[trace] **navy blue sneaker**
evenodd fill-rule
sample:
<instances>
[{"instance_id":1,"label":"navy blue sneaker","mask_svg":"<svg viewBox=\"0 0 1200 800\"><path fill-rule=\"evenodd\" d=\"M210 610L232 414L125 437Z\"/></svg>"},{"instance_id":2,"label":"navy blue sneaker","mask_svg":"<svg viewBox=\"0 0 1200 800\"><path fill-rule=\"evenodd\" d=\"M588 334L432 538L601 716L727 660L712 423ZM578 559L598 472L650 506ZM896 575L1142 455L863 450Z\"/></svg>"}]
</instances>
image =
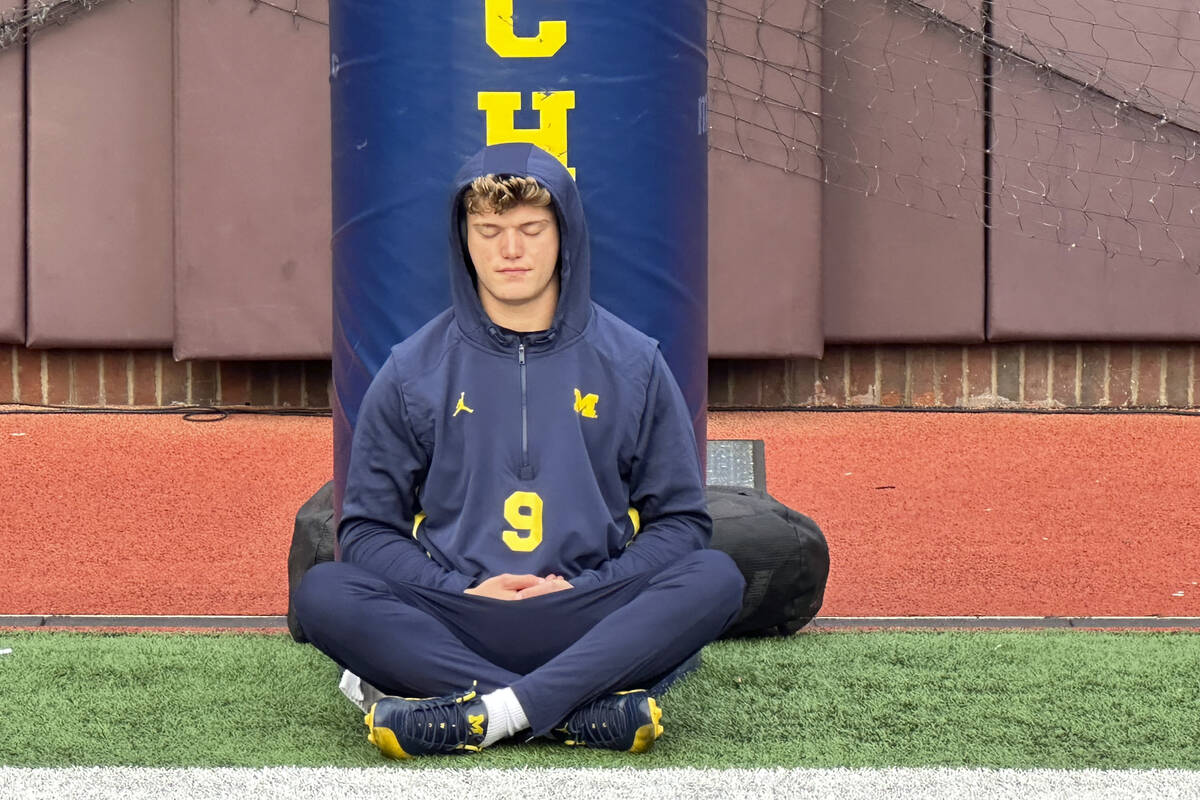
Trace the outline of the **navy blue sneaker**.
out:
<instances>
[{"instance_id":1,"label":"navy blue sneaker","mask_svg":"<svg viewBox=\"0 0 1200 800\"><path fill-rule=\"evenodd\" d=\"M363 720L369 730L368 740L382 751L384 755L399 759L421 755L462 752L476 752L481 751L487 724L486 707L473 689L466 693L437 698L417 699L386 697L373 704Z\"/></svg>"},{"instance_id":2,"label":"navy blue sneaker","mask_svg":"<svg viewBox=\"0 0 1200 800\"><path fill-rule=\"evenodd\" d=\"M662 712L655 700L645 690L634 690L601 697L577 709L568 716L561 726L551 731L551 737L567 745L618 750L639 753L650 749L664 730L660 722Z\"/></svg>"}]
</instances>

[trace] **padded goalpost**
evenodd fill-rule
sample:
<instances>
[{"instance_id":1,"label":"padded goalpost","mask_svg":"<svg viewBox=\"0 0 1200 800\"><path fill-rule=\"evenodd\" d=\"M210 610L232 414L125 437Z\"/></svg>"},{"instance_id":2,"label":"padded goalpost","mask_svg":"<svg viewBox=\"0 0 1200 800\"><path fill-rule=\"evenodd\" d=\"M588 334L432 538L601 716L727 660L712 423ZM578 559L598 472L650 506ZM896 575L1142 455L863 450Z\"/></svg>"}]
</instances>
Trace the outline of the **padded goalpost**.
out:
<instances>
[{"instance_id":1,"label":"padded goalpost","mask_svg":"<svg viewBox=\"0 0 1200 800\"><path fill-rule=\"evenodd\" d=\"M449 305L448 228L451 179L462 162L484 144L518 141L535 143L564 161L578 181L592 236L592 296L608 309L658 340L690 407L703 457L707 371L706 11L703 0L672 0L651 4L626 0L450 0L438 3L382 3L359 0L332 0L330 7L333 227L335 506L339 510L353 429L361 398L391 348Z\"/></svg>"}]
</instances>

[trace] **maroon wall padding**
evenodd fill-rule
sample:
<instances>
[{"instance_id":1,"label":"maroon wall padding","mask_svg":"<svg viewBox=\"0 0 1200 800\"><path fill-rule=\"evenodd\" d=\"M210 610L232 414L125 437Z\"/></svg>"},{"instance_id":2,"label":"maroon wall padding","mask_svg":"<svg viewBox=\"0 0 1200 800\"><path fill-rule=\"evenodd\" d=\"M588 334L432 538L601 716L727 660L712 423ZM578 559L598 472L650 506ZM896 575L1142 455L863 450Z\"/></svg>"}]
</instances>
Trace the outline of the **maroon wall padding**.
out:
<instances>
[{"instance_id":1,"label":"maroon wall padding","mask_svg":"<svg viewBox=\"0 0 1200 800\"><path fill-rule=\"evenodd\" d=\"M766 165L745 161L723 152L709 151L709 356L719 358L808 356L819 357L823 354L820 309L820 201L819 184Z\"/></svg>"},{"instance_id":2,"label":"maroon wall padding","mask_svg":"<svg viewBox=\"0 0 1200 800\"><path fill-rule=\"evenodd\" d=\"M175 285L175 358L324 358L331 352L329 55L327 28L264 6L254 7L241 0L218 0L202 3L180 2L177 13L177 223ZM327 2L305 2L302 13L326 19Z\"/></svg>"},{"instance_id":3,"label":"maroon wall padding","mask_svg":"<svg viewBox=\"0 0 1200 800\"><path fill-rule=\"evenodd\" d=\"M172 5L161 2L109 2L63 25L38 32L30 42L29 245L29 344L33 347L163 347L172 339L172 185L169 178L172 149Z\"/></svg>"},{"instance_id":4,"label":"maroon wall padding","mask_svg":"<svg viewBox=\"0 0 1200 800\"><path fill-rule=\"evenodd\" d=\"M975 33L982 32L984 20L982 14L982 7L984 0L914 0L917 4L952 23ZM896 9L904 6L891 6ZM969 47L969 44L964 43L964 47Z\"/></svg>"},{"instance_id":5,"label":"maroon wall padding","mask_svg":"<svg viewBox=\"0 0 1200 800\"><path fill-rule=\"evenodd\" d=\"M25 338L24 234L23 94L24 72L24 48L18 44L0 51L0 343L23 343ZM0 3L0 14L21 4L10 1Z\"/></svg>"},{"instance_id":6,"label":"maroon wall padding","mask_svg":"<svg viewBox=\"0 0 1200 800\"><path fill-rule=\"evenodd\" d=\"M709 352L712 357L820 356L824 351L821 324L820 228L821 168L818 156L821 52L814 42L819 32L818 4L813 0L802 0L765 7L757 0L719 3L720 14L709 11L709 36L720 44L709 52L709 118L710 122L709 185ZM764 59L794 65L809 78L792 79L780 70L764 67ZM799 42L792 30L811 32L807 39ZM781 139L798 142L794 150ZM756 21L764 13L766 25ZM776 102L761 102L764 95Z\"/></svg>"},{"instance_id":7,"label":"maroon wall padding","mask_svg":"<svg viewBox=\"0 0 1200 800\"><path fill-rule=\"evenodd\" d=\"M1107 98L1079 104L1071 85L1025 66L1006 64L996 77L994 168L996 193L991 250L989 332L993 340L1042 339L1109 339L1174 340L1200 338L1200 276L1195 269L1200 257L1200 228L1190 210L1200 208L1200 160L1196 160L1192 133L1168 124L1151 133L1154 120L1138 115L1118 121ZM1159 141L1146 145L1144 138L1156 135Z\"/></svg>"},{"instance_id":8,"label":"maroon wall padding","mask_svg":"<svg viewBox=\"0 0 1200 800\"><path fill-rule=\"evenodd\" d=\"M830 174L823 198L822 259L824 330L828 342L973 342L983 340L984 307L982 62L978 49L962 44L955 29L922 22L878 0L829 0L824 7L824 61L823 142Z\"/></svg>"},{"instance_id":9,"label":"maroon wall padding","mask_svg":"<svg viewBox=\"0 0 1200 800\"><path fill-rule=\"evenodd\" d=\"M172 338L171 126L172 4L159 2L105 3L59 27L52 26L36 34L30 42L30 191L29 204L28 345L42 347L81 346L165 346Z\"/></svg>"},{"instance_id":10,"label":"maroon wall padding","mask_svg":"<svg viewBox=\"0 0 1200 800\"><path fill-rule=\"evenodd\" d=\"M1054 70L1080 82L1098 85L1098 89L1156 115L1164 111L1193 129L1200 127L1200 81L1196 74L1200 66L1200 18L1196 0L1113 0L1083 3L1073 0L993 0L994 33L998 41L1037 63L1049 58Z\"/></svg>"}]
</instances>

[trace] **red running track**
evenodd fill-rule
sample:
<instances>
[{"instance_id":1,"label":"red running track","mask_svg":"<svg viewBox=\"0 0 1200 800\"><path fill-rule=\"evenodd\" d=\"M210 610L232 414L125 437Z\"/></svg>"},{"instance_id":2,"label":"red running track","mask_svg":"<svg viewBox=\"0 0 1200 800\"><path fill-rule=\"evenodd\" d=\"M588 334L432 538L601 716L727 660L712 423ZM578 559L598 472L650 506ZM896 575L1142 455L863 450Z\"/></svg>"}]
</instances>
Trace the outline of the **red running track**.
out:
<instances>
[{"instance_id":1,"label":"red running track","mask_svg":"<svg viewBox=\"0 0 1200 800\"><path fill-rule=\"evenodd\" d=\"M834 616L949 615L1106 616L1200 616L1200 418L1139 415L1118 416L783 412L711 414L710 437L765 439L768 488L778 499L814 517L827 533L833 565L823 614ZM192 423L175 416L20 415L0 416L0 614L282 614L286 607L286 557L294 512L331 474L331 424L328 419L236 416L219 423Z\"/></svg>"}]
</instances>

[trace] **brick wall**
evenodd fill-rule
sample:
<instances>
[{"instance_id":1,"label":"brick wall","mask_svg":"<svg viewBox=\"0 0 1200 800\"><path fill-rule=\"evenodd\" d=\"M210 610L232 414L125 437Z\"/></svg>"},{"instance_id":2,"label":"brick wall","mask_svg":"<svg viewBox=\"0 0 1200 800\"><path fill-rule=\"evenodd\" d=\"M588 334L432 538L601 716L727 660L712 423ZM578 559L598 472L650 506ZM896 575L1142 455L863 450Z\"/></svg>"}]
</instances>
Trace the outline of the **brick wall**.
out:
<instances>
[{"instance_id":1,"label":"brick wall","mask_svg":"<svg viewBox=\"0 0 1200 800\"><path fill-rule=\"evenodd\" d=\"M97 407L195 405L244 405L279 408L330 408L331 366L327 360L270 362L212 361L174 362L170 351L84 350L30 350L17 346L0 345L0 404L9 402Z\"/></svg>"},{"instance_id":2,"label":"brick wall","mask_svg":"<svg viewBox=\"0 0 1200 800\"><path fill-rule=\"evenodd\" d=\"M1200 407L1200 376L1196 368L1197 346L1190 344L1025 343L1021 344L958 346L845 346L828 348L823 359L711 360L709 374L709 404L714 409L737 407L887 406L932 407ZM332 386L329 360L264 362L218 361L174 362L169 351L29 350L18 346L0 345L0 404L15 402L45 405L109 406L232 405L284 408L329 408Z\"/></svg>"},{"instance_id":3,"label":"brick wall","mask_svg":"<svg viewBox=\"0 0 1200 800\"><path fill-rule=\"evenodd\" d=\"M750 360L711 360L709 374L709 403L711 408L748 407L875 406L900 407L1022 407L1045 408L1098 407L1194 407L1200 404L1200 376L1196 368L1197 346L1190 344L1027 343L962 346L847 346L827 348L824 359Z\"/></svg>"}]
</instances>

